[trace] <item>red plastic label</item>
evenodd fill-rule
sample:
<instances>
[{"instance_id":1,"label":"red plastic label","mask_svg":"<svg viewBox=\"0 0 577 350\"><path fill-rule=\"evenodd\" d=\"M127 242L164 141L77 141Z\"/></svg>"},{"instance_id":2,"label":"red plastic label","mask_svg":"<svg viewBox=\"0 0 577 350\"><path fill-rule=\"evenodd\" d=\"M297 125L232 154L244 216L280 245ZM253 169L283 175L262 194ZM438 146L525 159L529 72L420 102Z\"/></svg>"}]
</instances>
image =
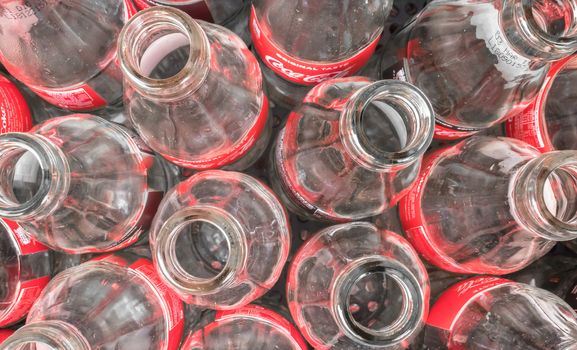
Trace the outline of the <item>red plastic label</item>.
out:
<instances>
[{"instance_id":1,"label":"red plastic label","mask_svg":"<svg viewBox=\"0 0 577 350\"><path fill-rule=\"evenodd\" d=\"M508 280L496 277L488 277L482 276L469 279L460 282L454 285L444 292L432 308L427 320L427 325L441 329L451 331L456 321L461 313L468 303L480 294L494 287L506 284L514 283Z\"/></svg>"},{"instance_id":2,"label":"red plastic label","mask_svg":"<svg viewBox=\"0 0 577 350\"><path fill-rule=\"evenodd\" d=\"M50 280L50 276L45 276L36 279L22 282L18 291L18 295L11 304L9 309L5 313L4 317L0 321L0 326L3 327L17 322L23 319L26 315L43 290Z\"/></svg>"},{"instance_id":3,"label":"red plastic label","mask_svg":"<svg viewBox=\"0 0 577 350\"><path fill-rule=\"evenodd\" d=\"M435 126L434 134L434 138L442 140L456 140L468 137L478 132L476 131L461 131L453 129L448 128L437 123Z\"/></svg>"},{"instance_id":4,"label":"red plastic label","mask_svg":"<svg viewBox=\"0 0 577 350\"><path fill-rule=\"evenodd\" d=\"M32 121L31 114L26 101L16 86L7 78L0 74L0 134L11 132L27 132L32 126Z\"/></svg>"},{"instance_id":5,"label":"red plastic label","mask_svg":"<svg viewBox=\"0 0 577 350\"><path fill-rule=\"evenodd\" d=\"M191 2L187 0L182 0L183 4L174 3L169 6L179 9L189 14L191 17L211 22L214 22L213 18L207 4L205 0L198 0L195 2L189 3ZM155 6L163 6L163 4L153 0L134 0L139 9L146 9Z\"/></svg>"},{"instance_id":6,"label":"red plastic label","mask_svg":"<svg viewBox=\"0 0 577 350\"><path fill-rule=\"evenodd\" d=\"M24 255L28 255L37 253L41 252L45 252L49 250L46 246L31 238L30 234L23 229L18 223L8 220L4 219L0 219L4 223L15 239L20 250L20 254Z\"/></svg>"},{"instance_id":7,"label":"red plastic label","mask_svg":"<svg viewBox=\"0 0 577 350\"><path fill-rule=\"evenodd\" d=\"M15 333L15 331L11 330L0 330L0 344L10 337L11 335Z\"/></svg>"},{"instance_id":8,"label":"red plastic label","mask_svg":"<svg viewBox=\"0 0 577 350\"><path fill-rule=\"evenodd\" d=\"M353 56L347 59L338 62L320 63L312 61L304 60L289 56L277 47L270 38L270 33L266 33L259 23L253 6L250 21L250 28L253 44L258 54L266 65L277 74L287 80L302 85L315 85L325 80L353 75L365 65L373 54L381 37L378 37Z\"/></svg>"},{"instance_id":9,"label":"red plastic label","mask_svg":"<svg viewBox=\"0 0 577 350\"><path fill-rule=\"evenodd\" d=\"M124 1L126 8L127 20L131 18L137 13L138 13L138 9L132 1L133 0L124 0Z\"/></svg>"},{"instance_id":10,"label":"red plastic label","mask_svg":"<svg viewBox=\"0 0 577 350\"><path fill-rule=\"evenodd\" d=\"M71 89L52 89L28 86L30 89L46 101L61 108L81 111L94 109L106 106L107 102L89 86L85 84L79 87Z\"/></svg>"},{"instance_id":11,"label":"red plastic label","mask_svg":"<svg viewBox=\"0 0 577 350\"><path fill-rule=\"evenodd\" d=\"M213 169L221 167L232 163L243 157L256 143L264 130L268 119L269 106L267 97L263 94L263 100L260 112L254 125L247 135L228 152L212 158L199 160L196 161L184 160L163 154L163 157L175 164L184 167L199 170Z\"/></svg>"}]
</instances>

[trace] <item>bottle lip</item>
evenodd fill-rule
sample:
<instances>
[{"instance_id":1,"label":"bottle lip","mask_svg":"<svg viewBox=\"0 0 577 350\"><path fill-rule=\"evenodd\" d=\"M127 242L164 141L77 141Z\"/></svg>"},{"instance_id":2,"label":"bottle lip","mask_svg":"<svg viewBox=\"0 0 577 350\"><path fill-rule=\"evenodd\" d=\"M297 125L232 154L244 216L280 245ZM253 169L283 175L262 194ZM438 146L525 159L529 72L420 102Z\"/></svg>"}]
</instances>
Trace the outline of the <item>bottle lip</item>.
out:
<instances>
[{"instance_id":1,"label":"bottle lip","mask_svg":"<svg viewBox=\"0 0 577 350\"><path fill-rule=\"evenodd\" d=\"M349 264L337 277L331 294L333 310L337 324L349 339L367 346L392 346L400 343L408 338L420 329L421 323L425 315L424 294L416 277L405 267L399 262L380 256L368 256L357 260ZM392 279L401 290L403 297L403 304L401 313L392 323L379 330L374 330L364 326L354 319L349 306L349 297L356 283L367 275L376 273L383 274Z\"/></svg>"},{"instance_id":2,"label":"bottle lip","mask_svg":"<svg viewBox=\"0 0 577 350\"><path fill-rule=\"evenodd\" d=\"M435 113L429 100L423 92L415 86L407 82L396 80L381 80L370 84L360 89L352 95L343 110L340 120L340 137L347 151L357 163L371 170L387 171L394 167L407 166L420 159L432 142L435 122ZM409 139L405 146L399 151L382 151L370 146L362 125L364 111L372 102L383 97L390 98L403 105L409 113L404 116L407 130L411 130Z\"/></svg>"},{"instance_id":3,"label":"bottle lip","mask_svg":"<svg viewBox=\"0 0 577 350\"><path fill-rule=\"evenodd\" d=\"M87 340L77 328L67 322L54 320L40 321L29 323L23 326L2 343L2 350L19 350L23 346L27 344L41 344L53 350L91 350L91 346Z\"/></svg>"},{"instance_id":4,"label":"bottle lip","mask_svg":"<svg viewBox=\"0 0 577 350\"><path fill-rule=\"evenodd\" d=\"M182 296L198 296L211 295L234 282L246 264L247 254L247 246L241 225L235 218L220 208L208 205L197 205L184 208L176 212L164 222L156 236L153 254L155 264L162 279ZM213 277L201 278L190 274L180 263L176 255L176 247L177 241L184 227L195 222L207 222L220 229L226 240L229 253L228 259L220 272Z\"/></svg>"},{"instance_id":5,"label":"bottle lip","mask_svg":"<svg viewBox=\"0 0 577 350\"><path fill-rule=\"evenodd\" d=\"M130 19L121 31L118 41L118 55L121 69L127 81L141 94L159 100L170 100L182 96L183 92L188 93L196 91L204 82L210 70L209 64L210 60L210 44L207 36L200 24L184 12L175 8L166 6L155 6L141 11ZM189 44L190 48L187 61L183 68L173 76L162 79L150 78L141 68L141 61L142 57L157 41L146 43L152 33L163 26L170 27L175 33L184 35Z\"/></svg>"},{"instance_id":6,"label":"bottle lip","mask_svg":"<svg viewBox=\"0 0 577 350\"><path fill-rule=\"evenodd\" d=\"M563 181L556 181L569 188L577 188L577 151L553 151L541 155L523 164L511 179L509 191L510 204L513 215L520 225L534 234L546 239L556 241L565 241L577 238L577 213L570 213L572 217L561 219L551 211L550 207L560 205L554 196L560 189L548 180L560 172L564 172L573 179L570 184Z\"/></svg>"},{"instance_id":7,"label":"bottle lip","mask_svg":"<svg viewBox=\"0 0 577 350\"><path fill-rule=\"evenodd\" d=\"M5 159L10 152L29 152L34 156L40 167L41 175L41 182L37 191L32 198L25 202L21 203L17 203L0 192L0 217L17 221L22 221L30 219L38 219L50 214L56 207L61 197L54 200L54 196L59 194L63 195L67 194L70 183L69 174L69 165L62 151L52 145L50 141L39 135L27 133L7 133L0 136L0 153ZM2 169L0 169L0 175L2 175Z\"/></svg>"}]
</instances>

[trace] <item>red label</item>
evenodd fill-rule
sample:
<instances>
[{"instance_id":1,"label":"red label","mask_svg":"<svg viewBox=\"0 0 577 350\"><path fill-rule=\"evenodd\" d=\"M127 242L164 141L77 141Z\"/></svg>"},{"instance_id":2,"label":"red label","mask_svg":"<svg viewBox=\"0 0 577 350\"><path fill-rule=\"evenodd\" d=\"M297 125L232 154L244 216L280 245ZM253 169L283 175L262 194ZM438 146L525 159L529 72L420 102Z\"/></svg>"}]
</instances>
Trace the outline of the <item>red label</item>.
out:
<instances>
[{"instance_id":1,"label":"red label","mask_svg":"<svg viewBox=\"0 0 577 350\"><path fill-rule=\"evenodd\" d=\"M478 132L479 131L461 131L448 128L437 123L435 126L434 137L435 139L446 140L456 140L468 137Z\"/></svg>"},{"instance_id":2,"label":"red label","mask_svg":"<svg viewBox=\"0 0 577 350\"><path fill-rule=\"evenodd\" d=\"M26 101L16 86L7 78L0 74L0 134L11 132L27 132L32 126L32 121L31 114Z\"/></svg>"},{"instance_id":3,"label":"red label","mask_svg":"<svg viewBox=\"0 0 577 350\"><path fill-rule=\"evenodd\" d=\"M11 232L17 243L21 255L27 255L34 254L40 252L46 252L50 249L32 238L29 233L24 230L18 223L8 220L4 219L0 219L0 225L3 224L7 227L9 232Z\"/></svg>"},{"instance_id":4,"label":"red label","mask_svg":"<svg viewBox=\"0 0 577 350\"><path fill-rule=\"evenodd\" d=\"M266 65L277 74L289 81L303 85L315 85L325 80L353 75L365 65L373 54L381 37L378 37L350 58L338 62L322 63L300 59L290 56L278 48L270 38L271 34L266 32L260 25L253 6L251 14L250 29L254 46L258 54Z\"/></svg>"},{"instance_id":5,"label":"red label","mask_svg":"<svg viewBox=\"0 0 577 350\"><path fill-rule=\"evenodd\" d=\"M104 99L90 87L85 84L79 87L68 89L52 89L29 86L30 89L46 101L58 107L66 109L81 111L94 109L106 106L107 104L106 100Z\"/></svg>"},{"instance_id":6,"label":"red label","mask_svg":"<svg viewBox=\"0 0 577 350\"><path fill-rule=\"evenodd\" d=\"M431 263L445 270L460 273L472 273L461 267L454 261L448 257L432 242L429 239L421 207L421 203L423 191L429 176L433 172L436 161L449 152L452 148L437 150L425 156L421 168L420 174L411 190L399 203L399 213L402 225L407 235L408 239L417 251Z\"/></svg>"},{"instance_id":7,"label":"red label","mask_svg":"<svg viewBox=\"0 0 577 350\"><path fill-rule=\"evenodd\" d=\"M0 330L0 344L10 337L11 335L15 333L15 331L11 330Z\"/></svg>"},{"instance_id":8,"label":"red label","mask_svg":"<svg viewBox=\"0 0 577 350\"><path fill-rule=\"evenodd\" d=\"M205 0L198 0L195 2L189 3L191 2L187 0L183 0L181 4L174 2L170 4L163 4L153 0L133 0L140 9L146 9L155 6L169 6L174 7L181 10L185 12L194 18L204 20L210 22L214 22L212 15Z\"/></svg>"},{"instance_id":9,"label":"red label","mask_svg":"<svg viewBox=\"0 0 577 350\"><path fill-rule=\"evenodd\" d=\"M480 294L494 287L510 283L515 283L508 280L496 277L476 277L459 282L448 289L440 297L432 308L427 320L427 325L441 329L451 331L455 323L467 304Z\"/></svg>"},{"instance_id":10,"label":"red label","mask_svg":"<svg viewBox=\"0 0 577 350\"><path fill-rule=\"evenodd\" d=\"M269 107L267 98L263 93L263 100L261 110L256 120L255 124L245 137L232 147L230 151L212 158L193 161L180 159L163 154L163 157L176 165L197 170L202 170L219 168L232 163L236 161L246 154L258 140L262 133L267 123Z\"/></svg>"},{"instance_id":11,"label":"red label","mask_svg":"<svg viewBox=\"0 0 577 350\"><path fill-rule=\"evenodd\" d=\"M138 10L134 3L133 4L132 0L124 0L126 11L127 16L127 20L131 18L136 14L138 13Z\"/></svg>"},{"instance_id":12,"label":"red label","mask_svg":"<svg viewBox=\"0 0 577 350\"><path fill-rule=\"evenodd\" d=\"M19 289L17 296L11 304L9 309L5 311L4 315L0 320L0 328L17 322L23 319L26 315L43 290L50 280L50 276L45 276L36 279L22 282Z\"/></svg>"}]
</instances>

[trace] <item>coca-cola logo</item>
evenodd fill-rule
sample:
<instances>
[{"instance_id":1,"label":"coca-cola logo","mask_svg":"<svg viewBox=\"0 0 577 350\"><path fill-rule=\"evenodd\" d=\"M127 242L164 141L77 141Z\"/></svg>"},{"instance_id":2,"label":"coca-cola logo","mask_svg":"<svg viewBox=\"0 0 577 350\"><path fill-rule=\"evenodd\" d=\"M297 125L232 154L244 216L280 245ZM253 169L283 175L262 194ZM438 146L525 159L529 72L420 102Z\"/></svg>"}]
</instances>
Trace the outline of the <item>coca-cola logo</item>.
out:
<instances>
[{"instance_id":1,"label":"coca-cola logo","mask_svg":"<svg viewBox=\"0 0 577 350\"><path fill-rule=\"evenodd\" d=\"M6 131L8 127L7 113L3 106L0 106L1 116L0 115L1 120L2 130Z\"/></svg>"},{"instance_id":2,"label":"coca-cola logo","mask_svg":"<svg viewBox=\"0 0 577 350\"><path fill-rule=\"evenodd\" d=\"M319 74L315 75L307 75L302 73L296 72L284 66L283 62L273 57L266 55L265 59L271 66L277 69L281 72L288 77L295 79L302 79L306 83L312 83L316 84L330 79L348 76L350 72L351 67L344 70Z\"/></svg>"},{"instance_id":3,"label":"coca-cola logo","mask_svg":"<svg viewBox=\"0 0 577 350\"><path fill-rule=\"evenodd\" d=\"M265 59L272 67L279 69L282 73L291 78L298 79L305 77L305 75L301 73L296 72L290 69L285 67L283 63L275 58L268 55L267 56L266 54Z\"/></svg>"}]
</instances>

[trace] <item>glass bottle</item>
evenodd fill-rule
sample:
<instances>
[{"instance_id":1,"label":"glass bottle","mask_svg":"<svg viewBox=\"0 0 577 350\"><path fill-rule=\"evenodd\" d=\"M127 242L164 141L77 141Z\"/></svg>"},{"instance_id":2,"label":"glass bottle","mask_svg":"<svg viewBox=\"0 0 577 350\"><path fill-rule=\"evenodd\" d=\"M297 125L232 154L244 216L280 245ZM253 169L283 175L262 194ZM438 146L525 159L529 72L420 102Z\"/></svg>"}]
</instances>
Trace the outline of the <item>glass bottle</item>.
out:
<instances>
[{"instance_id":1,"label":"glass bottle","mask_svg":"<svg viewBox=\"0 0 577 350\"><path fill-rule=\"evenodd\" d=\"M183 343L181 350L245 350L264 349L287 350L307 350L308 346L293 325L279 314L273 311L257 305L248 305L239 309L226 311L220 311L215 314L213 321L202 328L190 334Z\"/></svg>"},{"instance_id":2,"label":"glass bottle","mask_svg":"<svg viewBox=\"0 0 577 350\"><path fill-rule=\"evenodd\" d=\"M181 341L183 329L183 303L163 285L150 260L127 254L121 255L106 255L60 273L50 282L30 311L26 324L0 345L1 350L44 349L73 350L98 350L103 349L126 350L176 350Z\"/></svg>"},{"instance_id":3,"label":"glass bottle","mask_svg":"<svg viewBox=\"0 0 577 350\"><path fill-rule=\"evenodd\" d=\"M284 128L280 133L274 151L271 170L273 187L290 210L300 215L322 220L345 221L360 219L376 215L396 204L412 185L418 174L422 156L431 143L434 125L434 114L428 100L419 90L407 83L393 80L375 82L363 77L350 77L326 81L314 87L300 106L290 114Z\"/></svg>"},{"instance_id":4,"label":"glass bottle","mask_svg":"<svg viewBox=\"0 0 577 350\"><path fill-rule=\"evenodd\" d=\"M287 279L287 292L290 311L296 324L309 343L316 349L405 349L421 329L428 313L429 285L427 273L416 252L404 238L391 232L378 229L373 225L364 221L333 226L320 231L306 242L298 251L290 267Z\"/></svg>"},{"instance_id":5,"label":"glass bottle","mask_svg":"<svg viewBox=\"0 0 577 350\"><path fill-rule=\"evenodd\" d=\"M151 245L156 266L164 282L180 296L186 303L213 309L234 309L247 304L260 297L274 285L280 276L290 248L290 228L285 211L272 191L250 176L241 173L212 170L197 173L168 192L155 217L150 233Z\"/></svg>"},{"instance_id":6,"label":"glass bottle","mask_svg":"<svg viewBox=\"0 0 577 350\"><path fill-rule=\"evenodd\" d=\"M250 34L248 28L248 13L250 1L238 0L194 0L190 1L176 0L133 0L138 8L145 9L154 6L169 6L177 8L185 12L194 18L218 24L228 28L241 37L246 44L250 45Z\"/></svg>"},{"instance_id":7,"label":"glass bottle","mask_svg":"<svg viewBox=\"0 0 577 350\"><path fill-rule=\"evenodd\" d=\"M50 256L48 248L32 239L16 222L0 219L0 328L16 323L24 318L50 279L51 274L50 261Z\"/></svg>"},{"instance_id":8,"label":"glass bottle","mask_svg":"<svg viewBox=\"0 0 577 350\"><path fill-rule=\"evenodd\" d=\"M329 79L352 76L364 66L374 52L380 38L385 23L393 4L392 0L342 1L323 0L315 2L287 0L257 0L253 2L250 26L254 48L261 61L268 94L274 102L290 110L300 103L312 86Z\"/></svg>"},{"instance_id":9,"label":"glass bottle","mask_svg":"<svg viewBox=\"0 0 577 350\"><path fill-rule=\"evenodd\" d=\"M458 139L495 125L522 111L536 95L544 82L551 63L570 55L577 50L577 0L442 0L432 2L400 31L384 51L381 63L381 77L403 79L419 87L429 97L436 113L437 125L435 137L443 139Z\"/></svg>"},{"instance_id":10,"label":"glass bottle","mask_svg":"<svg viewBox=\"0 0 577 350\"><path fill-rule=\"evenodd\" d=\"M235 34L220 26L192 19L185 12L169 7L153 7L138 13L125 27L119 41L119 55L125 78L125 109L134 126L146 144L170 161L180 166L197 170L222 167L226 165L237 170L247 168L264 152L270 137L271 127L268 116L268 103L262 89L262 79L258 63L246 46Z\"/></svg>"},{"instance_id":11,"label":"glass bottle","mask_svg":"<svg viewBox=\"0 0 577 350\"><path fill-rule=\"evenodd\" d=\"M448 289L433 306L429 315L425 331L425 348L444 350L483 350L487 349L502 350L567 350L577 348L577 314L562 300L550 292L531 286L495 277L477 277L460 282Z\"/></svg>"},{"instance_id":12,"label":"glass bottle","mask_svg":"<svg viewBox=\"0 0 577 350\"><path fill-rule=\"evenodd\" d=\"M541 89L536 97L525 110L507 121L506 128L507 136L522 140L537 148L542 152L557 150L577 150L577 94L574 87L577 82L577 56L572 56L567 59L559 61L553 64Z\"/></svg>"},{"instance_id":13,"label":"glass bottle","mask_svg":"<svg viewBox=\"0 0 577 350\"><path fill-rule=\"evenodd\" d=\"M29 133L9 133L0 135L0 216L17 222L35 239L54 249L70 253L100 252L124 248L137 241L143 231L149 224L166 188L167 178L162 167L152 152L127 129L92 115L78 114L51 119L37 126Z\"/></svg>"},{"instance_id":14,"label":"glass bottle","mask_svg":"<svg viewBox=\"0 0 577 350\"><path fill-rule=\"evenodd\" d=\"M121 102L122 93L122 75L117 64L116 53L117 39L124 24L136 11L130 0L105 0L80 2L69 0L5 0L0 5L0 60L11 74L48 102L62 108L80 111L92 110Z\"/></svg>"},{"instance_id":15,"label":"glass bottle","mask_svg":"<svg viewBox=\"0 0 577 350\"><path fill-rule=\"evenodd\" d=\"M7 78L4 75L0 74L0 134L10 132L24 132L29 130L32 126L32 118L30 110L24 97L15 85Z\"/></svg>"},{"instance_id":16,"label":"glass bottle","mask_svg":"<svg viewBox=\"0 0 577 350\"><path fill-rule=\"evenodd\" d=\"M399 205L401 220L408 238L417 250L430 262L440 268L457 273L492 274L508 274L522 269L551 250L555 242L577 238L576 208L577 204L577 151L559 151L542 154L530 145L518 140L499 137L475 136L450 147L438 150L426 156L417 183Z\"/></svg>"}]
</instances>

